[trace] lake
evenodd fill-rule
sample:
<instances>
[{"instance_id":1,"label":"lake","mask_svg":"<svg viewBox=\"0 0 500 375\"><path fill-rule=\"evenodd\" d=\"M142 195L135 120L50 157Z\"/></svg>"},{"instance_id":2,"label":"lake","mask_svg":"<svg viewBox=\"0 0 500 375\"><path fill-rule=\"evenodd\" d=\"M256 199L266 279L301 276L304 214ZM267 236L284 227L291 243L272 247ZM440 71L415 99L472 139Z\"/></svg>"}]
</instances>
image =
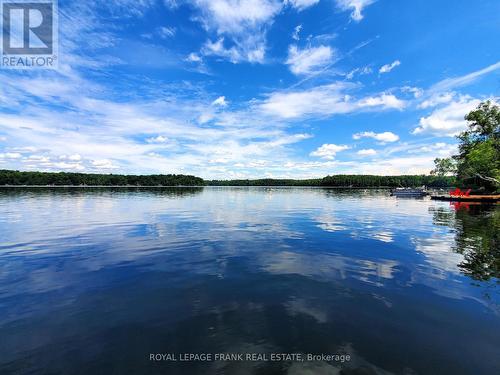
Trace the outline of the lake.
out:
<instances>
[{"instance_id":1,"label":"lake","mask_svg":"<svg viewBox=\"0 0 500 375\"><path fill-rule=\"evenodd\" d=\"M387 191L287 188L58 189L0 189L0 374L321 374L500 374L500 248L500 208L390 197Z\"/></svg>"}]
</instances>

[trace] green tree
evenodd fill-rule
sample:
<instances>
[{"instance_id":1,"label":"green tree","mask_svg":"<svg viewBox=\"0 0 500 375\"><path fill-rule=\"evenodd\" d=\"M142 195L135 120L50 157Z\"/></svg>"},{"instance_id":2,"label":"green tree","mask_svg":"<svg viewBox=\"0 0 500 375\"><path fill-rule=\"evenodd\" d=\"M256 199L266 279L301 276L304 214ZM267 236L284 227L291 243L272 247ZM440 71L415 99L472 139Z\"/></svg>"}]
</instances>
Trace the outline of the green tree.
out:
<instances>
[{"instance_id":1,"label":"green tree","mask_svg":"<svg viewBox=\"0 0 500 375\"><path fill-rule=\"evenodd\" d=\"M435 166L435 170L431 171L431 175L434 175L442 177L446 176L453 175L455 174L457 170L457 166L455 160L452 158L437 158L434 160Z\"/></svg>"},{"instance_id":2,"label":"green tree","mask_svg":"<svg viewBox=\"0 0 500 375\"><path fill-rule=\"evenodd\" d=\"M500 107L490 101L487 101L482 103L474 110L469 113L465 118L468 122L468 129L460 134L458 138L460 142L458 155L454 157L457 163L457 178L465 184L467 184L479 186L491 191L495 191L500 189Z\"/></svg>"}]
</instances>

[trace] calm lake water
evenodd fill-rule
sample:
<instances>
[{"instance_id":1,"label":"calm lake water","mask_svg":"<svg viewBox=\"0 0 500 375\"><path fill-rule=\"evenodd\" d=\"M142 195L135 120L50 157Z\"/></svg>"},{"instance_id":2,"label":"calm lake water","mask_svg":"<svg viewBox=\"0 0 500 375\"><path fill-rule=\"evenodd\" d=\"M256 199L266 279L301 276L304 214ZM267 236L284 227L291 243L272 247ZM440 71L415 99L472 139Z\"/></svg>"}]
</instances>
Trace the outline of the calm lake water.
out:
<instances>
[{"instance_id":1,"label":"calm lake water","mask_svg":"<svg viewBox=\"0 0 500 375\"><path fill-rule=\"evenodd\" d=\"M425 200L391 198L385 191L266 188L145 189L0 190L0 374L315 374L500 374L500 251L499 247L500 207L458 206ZM255 353L348 354L351 360L237 361L181 362L181 353ZM173 353L178 361L150 361L150 353Z\"/></svg>"}]
</instances>

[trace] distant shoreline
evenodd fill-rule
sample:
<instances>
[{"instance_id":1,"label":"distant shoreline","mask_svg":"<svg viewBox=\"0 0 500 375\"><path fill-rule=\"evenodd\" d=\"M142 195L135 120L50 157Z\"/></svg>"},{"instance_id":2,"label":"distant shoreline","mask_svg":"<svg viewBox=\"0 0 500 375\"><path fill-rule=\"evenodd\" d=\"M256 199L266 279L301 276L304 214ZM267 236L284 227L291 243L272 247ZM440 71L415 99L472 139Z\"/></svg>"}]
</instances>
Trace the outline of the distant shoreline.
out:
<instances>
[{"instance_id":1,"label":"distant shoreline","mask_svg":"<svg viewBox=\"0 0 500 375\"><path fill-rule=\"evenodd\" d=\"M0 186L7 188L28 187L37 188L156 188L181 187L205 187L209 186L220 187L310 187L348 189L385 189L401 187L417 187L426 186L432 188L443 188L453 186L455 182L454 178L441 176L421 175L384 176L380 175L332 175L321 178L301 179L280 179L274 178L254 179L208 180L196 176L171 174L165 175L127 175L74 173L60 172L56 173L40 172L24 172L8 170L0 170Z\"/></svg>"},{"instance_id":2,"label":"distant shoreline","mask_svg":"<svg viewBox=\"0 0 500 375\"><path fill-rule=\"evenodd\" d=\"M208 187L202 185L198 186L188 185L180 185L162 186L150 185L152 186L144 185L0 185L0 188L84 188L144 188L195 188Z\"/></svg>"},{"instance_id":3,"label":"distant shoreline","mask_svg":"<svg viewBox=\"0 0 500 375\"><path fill-rule=\"evenodd\" d=\"M318 186L296 185L292 186L276 185L253 185L249 186L239 185L206 185L194 186L188 185L184 186L180 185L164 186L153 186L113 185L114 186L106 185L86 185L82 186L76 185L0 185L0 189L5 188L11 189L22 188L51 189L62 189L66 188L73 189L93 189L97 188L100 189L111 188L134 189L151 189L174 188L275 188L292 189L296 188L319 189L333 189L372 190L389 190L394 189L394 187L386 186L371 186L367 187L347 186ZM451 188L449 187L443 187L442 189Z\"/></svg>"}]
</instances>

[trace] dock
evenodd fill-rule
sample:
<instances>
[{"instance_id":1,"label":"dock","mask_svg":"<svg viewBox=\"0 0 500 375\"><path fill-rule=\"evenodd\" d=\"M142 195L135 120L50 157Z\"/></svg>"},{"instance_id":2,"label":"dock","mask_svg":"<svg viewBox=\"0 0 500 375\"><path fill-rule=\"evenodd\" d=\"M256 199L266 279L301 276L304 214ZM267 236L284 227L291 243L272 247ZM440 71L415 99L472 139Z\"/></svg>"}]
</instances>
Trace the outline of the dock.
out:
<instances>
[{"instance_id":1,"label":"dock","mask_svg":"<svg viewBox=\"0 0 500 375\"><path fill-rule=\"evenodd\" d=\"M457 202L473 202L496 203L500 201L500 195L480 195L460 196L440 195L438 196L431 196L432 200L444 201Z\"/></svg>"}]
</instances>

